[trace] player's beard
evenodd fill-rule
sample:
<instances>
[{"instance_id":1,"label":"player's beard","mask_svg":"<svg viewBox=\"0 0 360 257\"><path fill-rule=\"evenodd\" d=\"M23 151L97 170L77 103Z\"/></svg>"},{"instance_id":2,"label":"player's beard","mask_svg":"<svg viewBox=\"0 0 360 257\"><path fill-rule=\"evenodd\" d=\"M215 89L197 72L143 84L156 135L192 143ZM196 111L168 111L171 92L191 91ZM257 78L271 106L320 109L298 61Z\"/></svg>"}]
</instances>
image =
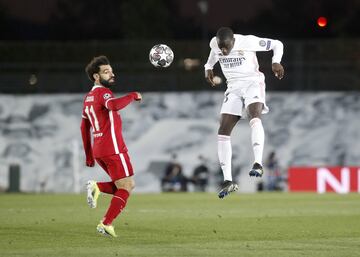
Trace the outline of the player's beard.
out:
<instances>
[{"instance_id":1,"label":"player's beard","mask_svg":"<svg viewBox=\"0 0 360 257\"><path fill-rule=\"evenodd\" d=\"M103 79L100 77L100 84L108 88L109 88L116 85L116 82L114 77L111 78L107 80ZM110 81L111 80L113 81Z\"/></svg>"}]
</instances>

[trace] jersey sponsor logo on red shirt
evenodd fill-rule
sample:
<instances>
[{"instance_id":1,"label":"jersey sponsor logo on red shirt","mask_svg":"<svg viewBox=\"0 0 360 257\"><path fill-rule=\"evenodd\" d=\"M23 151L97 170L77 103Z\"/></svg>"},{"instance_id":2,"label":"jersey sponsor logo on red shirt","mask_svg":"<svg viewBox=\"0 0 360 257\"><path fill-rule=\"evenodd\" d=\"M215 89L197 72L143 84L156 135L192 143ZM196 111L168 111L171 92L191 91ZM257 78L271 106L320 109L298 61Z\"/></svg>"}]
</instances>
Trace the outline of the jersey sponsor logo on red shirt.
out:
<instances>
[{"instance_id":1,"label":"jersey sponsor logo on red shirt","mask_svg":"<svg viewBox=\"0 0 360 257\"><path fill-rule=\"evenodd\" d=\"M101 137L103 136L103 133L101 132L99 133L95 133L93 134L94 138Z\"/></svg>"}]
</instances>

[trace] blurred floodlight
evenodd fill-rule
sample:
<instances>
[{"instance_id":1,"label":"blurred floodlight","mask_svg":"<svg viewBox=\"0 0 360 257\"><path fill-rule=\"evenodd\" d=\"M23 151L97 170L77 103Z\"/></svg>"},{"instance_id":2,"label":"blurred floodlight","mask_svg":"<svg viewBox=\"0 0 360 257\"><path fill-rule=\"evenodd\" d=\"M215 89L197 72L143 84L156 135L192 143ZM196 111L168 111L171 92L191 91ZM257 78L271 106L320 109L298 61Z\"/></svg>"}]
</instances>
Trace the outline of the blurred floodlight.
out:
<instances>
[{"instance_id":1,"label":"blurred floodlight","mask_svg":"<svg viewBox=\"0 0 360 257\"><path fill-rule=\"evenodd\" d=\"M319 27L326 27L327 23L327 18L322 16L317 19L317 23Z\"/></svg>"},{"instance_id":2,"label":"blurred floodlight","mask_svg":"<svg viewBox=\"0 0 360 257\"><path fill-rule=\"evenodd\" d=\"M208 2L204 0L198 2L198 6L202 14L206 14L208 11Z\"/></svg>"},{"instance_id":3,"label":"blurred floodlight","mask_svg":"<svg viewBox=\"0 0 360 257\"><path fill-rule=\"evenodd\" d=\"M29 78L29 85L34 86L37 84L38 80L36 75L35 74L31 74Z\"/></svg>"},{"instance_id":4,"label":"blurred floodlight","mask_svg":"<svg viewBox=\"0 0 360 257\"><path fill-rule=\"evenodd\" d=\"M183 62L184 62L184 66L185 70L192 70L194 68L198 67L200 64L201 63L199 59L186 58Z\"/></svg>"}]
</instances>

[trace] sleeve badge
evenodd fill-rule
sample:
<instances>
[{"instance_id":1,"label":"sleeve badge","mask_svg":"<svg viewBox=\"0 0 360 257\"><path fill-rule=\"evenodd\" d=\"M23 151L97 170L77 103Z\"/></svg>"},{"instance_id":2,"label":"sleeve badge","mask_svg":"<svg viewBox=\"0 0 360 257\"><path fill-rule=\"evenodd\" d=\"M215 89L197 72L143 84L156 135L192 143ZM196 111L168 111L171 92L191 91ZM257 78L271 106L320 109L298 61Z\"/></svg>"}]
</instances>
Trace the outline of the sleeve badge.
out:
<instances>
[{"instance_id":1,"label":"sleeve badge","mask_svg":"<svg viewBox=\"0 0 360 257\"><path fill-rule=\"evenodd\" d=\"M260 46L262 47L266 46L266 41L264 40L260 40L259 43Z\"/></svg>"},{"instance_id":2,"label":"sleeve badge","mask_svg":"<svg viewBox=\"0 0 360 257\"><path fill-rule=\"evenodd\" d=\"M104 99L106 100L110 98L111 96L111 94L109 93L105 93L103 96Z\"/></svg>"}]
</instances>

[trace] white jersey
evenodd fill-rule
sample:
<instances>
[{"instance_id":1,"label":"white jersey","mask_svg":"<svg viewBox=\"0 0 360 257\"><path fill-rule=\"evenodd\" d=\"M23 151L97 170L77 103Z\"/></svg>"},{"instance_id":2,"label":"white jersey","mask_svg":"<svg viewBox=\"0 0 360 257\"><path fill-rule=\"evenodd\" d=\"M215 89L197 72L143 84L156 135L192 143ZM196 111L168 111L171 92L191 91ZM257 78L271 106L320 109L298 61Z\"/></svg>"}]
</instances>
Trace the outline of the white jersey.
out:
<instances>
[{"instance_id":1,"label":"white jersey","mask_svg":"<svg viewBox=\"0 0 360 257\"><path fill-rule=\"evenodd\" d=\"M235 41L232 49L229 55L224 56L218 46L216 38L214 36L210 42L211 51L207 62L204 66L206 70L213 69L213 66L219 61L222 71L228 82L231 82L241 80L249 80L264 81L264 77L263 73L259 71L259 67L256 52L259 51L268 51L273 50L272 63L280 63L283 53L283 45L280 41L266 38L261 38L251 35L246 35L234 34Z\"/></svg>"}]
</instances>

